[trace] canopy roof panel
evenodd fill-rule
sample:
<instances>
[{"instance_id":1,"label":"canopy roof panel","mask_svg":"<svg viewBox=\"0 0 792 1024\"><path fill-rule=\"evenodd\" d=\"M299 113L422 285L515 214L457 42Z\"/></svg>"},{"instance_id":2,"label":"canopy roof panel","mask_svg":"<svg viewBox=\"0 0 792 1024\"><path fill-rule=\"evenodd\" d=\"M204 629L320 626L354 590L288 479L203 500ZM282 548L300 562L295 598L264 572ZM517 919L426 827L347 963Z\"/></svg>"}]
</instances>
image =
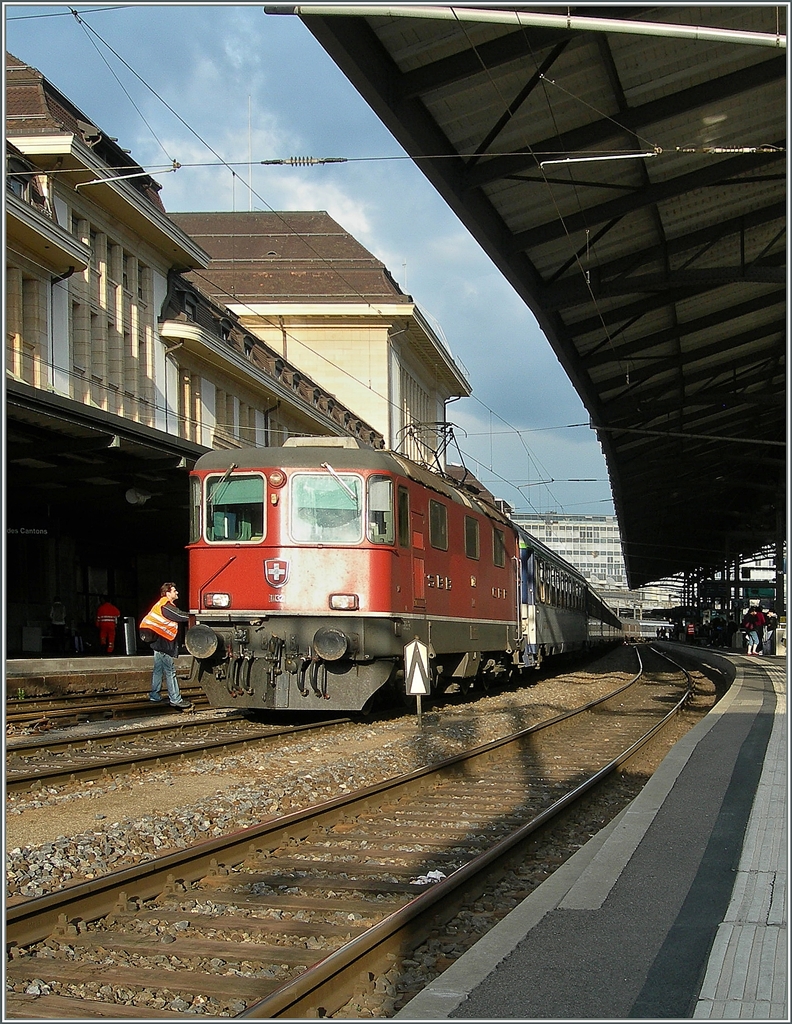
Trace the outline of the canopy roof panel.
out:
<instances>
[{"instance_id":1,"label":"canopy roof panel","mask_svg":"<svg viewBox=\"0 0 792 1024\"><path fill-rule=\"evenodd\" d=\"M680 572L717 569L729 558L754 552L778 539L785 497L786 381L786 49L786 7L750 5L711 7L503 7L512 23L477 23L470 8L445 9L451 21L390 8L381 16L359 6L345 16L297 9L304 22L385 123L528 304L590 413L606 456L632 588ZM673 37L669 25L724 29L712 38ZM569 15L554 25L517 24L517 13ZM634 23L630 31L601 30L608 19Z\"/></svg>"}]
</instances>

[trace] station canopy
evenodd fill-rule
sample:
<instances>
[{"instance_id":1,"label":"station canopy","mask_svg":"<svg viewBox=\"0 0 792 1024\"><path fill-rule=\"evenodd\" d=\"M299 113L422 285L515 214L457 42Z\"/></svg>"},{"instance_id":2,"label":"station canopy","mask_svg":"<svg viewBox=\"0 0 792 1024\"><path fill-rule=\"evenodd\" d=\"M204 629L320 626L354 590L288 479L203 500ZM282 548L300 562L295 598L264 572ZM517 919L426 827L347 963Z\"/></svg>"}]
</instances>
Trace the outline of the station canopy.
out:
<instances>
[{"instance_id":1,"label":"station canopy","mask_svg":"<svg viewBox=\"0 0 792 1024\"><path fill-rule=\"evenodd\" d=\"M371 7L293 8L528 304L590 414L607 461L631 588L679 573L701 575L780 541L784 524L786 411L786 90L785 6L638 6Z\"/></svg>"}]
</instances>

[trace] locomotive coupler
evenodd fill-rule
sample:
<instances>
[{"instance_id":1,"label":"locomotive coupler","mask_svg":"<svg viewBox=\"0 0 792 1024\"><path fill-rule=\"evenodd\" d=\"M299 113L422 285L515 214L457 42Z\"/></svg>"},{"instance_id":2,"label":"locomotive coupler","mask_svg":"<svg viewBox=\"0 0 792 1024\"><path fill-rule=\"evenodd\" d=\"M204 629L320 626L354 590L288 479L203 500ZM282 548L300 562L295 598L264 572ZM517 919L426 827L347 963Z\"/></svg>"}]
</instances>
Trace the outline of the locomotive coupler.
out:
<instances>
[{"instance_id":1,"label":"locomotive coupler","mask_svg":"<svg viewBox=\"0 0 792 1024\"><path fill-rule=\"evenodd\" d=\"M316 695L325 699L329 699L329 695L327 691L327 664L320 658L314 656L311 662L311 670L310 683L313 690ZM319 680L321 674L321 685Z\"/></svg>"},{"instance_id":2,"label":"locomotive coupler","mask_svg":"<svg viewBox=\"0 0 792 1024\"><path fill-rule=\"evenodd\" d=\"M282 670L281 664L282 656L285 645L284 639L272 634L263 652L263 659L267 665L267 683L275 689L277 676L281 674Z\"/></svg>"},{"instance_id":3,"label":"locomotive coupler","mask_svg":"<svg viewBox=\"0 0 792 1024\"><path fill-rule=\"evenodd\" d=\"M297 686L302 697L307 697L309 692L305 684L305 677L311 662L310 658L304 656L301 657L297 671Z\"/></svg>"}]
</instances>

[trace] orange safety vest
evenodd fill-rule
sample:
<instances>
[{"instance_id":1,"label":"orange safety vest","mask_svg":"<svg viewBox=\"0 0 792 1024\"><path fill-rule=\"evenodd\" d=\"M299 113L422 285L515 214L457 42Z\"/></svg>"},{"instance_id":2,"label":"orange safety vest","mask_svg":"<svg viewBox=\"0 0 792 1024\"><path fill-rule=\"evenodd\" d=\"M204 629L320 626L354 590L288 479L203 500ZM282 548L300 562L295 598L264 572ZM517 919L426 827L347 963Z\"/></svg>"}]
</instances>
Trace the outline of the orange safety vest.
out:
<instances>
[{"instance_id":1,"label":"orange safety vest","mask_svg":"<svg viewBox=\"0 0 792 1024\"><path fill-rule=\"evenodd\" d=\"M159 635L170 641L175 640L178 634L179 623L166 618L162 613L161 608L170 602L166 596L157 601L147 615L143 618L140 624L141 629L146 628L150 629Z\"/></svg>"}]
</instances>

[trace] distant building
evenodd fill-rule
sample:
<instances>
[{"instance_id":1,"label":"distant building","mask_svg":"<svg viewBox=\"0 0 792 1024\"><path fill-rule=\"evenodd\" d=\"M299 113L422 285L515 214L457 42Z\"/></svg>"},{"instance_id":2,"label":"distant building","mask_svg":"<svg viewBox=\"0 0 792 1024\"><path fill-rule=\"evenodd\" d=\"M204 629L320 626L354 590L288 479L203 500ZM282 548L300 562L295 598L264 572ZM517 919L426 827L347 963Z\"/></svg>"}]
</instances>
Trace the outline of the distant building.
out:
<instances>
[{"instance_id":1,"label":"distant building","mask_svg":"<svg viewBox=\"0 0 792 1024\"><path fill-rule=\"evenodd\" d=\"M385 445L422 462L441 443L442 431L432 426L445 421L445 404L450 398L470 396L471 388L463 368L455 361L442 338L409 295L402 292L385 266L325 212L245 212L173 213L170 218L211 255L208 269L187 275L201 288L232 311L244 327L336 397L384 437Z\"/></svg>"},{"instance_id":2,"label":"distant building","mask_svg":"<svg viewBox=\"0 0 792 1024\"><path fill-rule=\"evenodd\" d=\"M616 516L603 515L573 515L552 513L542 514L512 513L512 519L572 564L585 576L595 584L626 587L626 573L622 554L620 533Z\"/></svg>"}]
</instances>

